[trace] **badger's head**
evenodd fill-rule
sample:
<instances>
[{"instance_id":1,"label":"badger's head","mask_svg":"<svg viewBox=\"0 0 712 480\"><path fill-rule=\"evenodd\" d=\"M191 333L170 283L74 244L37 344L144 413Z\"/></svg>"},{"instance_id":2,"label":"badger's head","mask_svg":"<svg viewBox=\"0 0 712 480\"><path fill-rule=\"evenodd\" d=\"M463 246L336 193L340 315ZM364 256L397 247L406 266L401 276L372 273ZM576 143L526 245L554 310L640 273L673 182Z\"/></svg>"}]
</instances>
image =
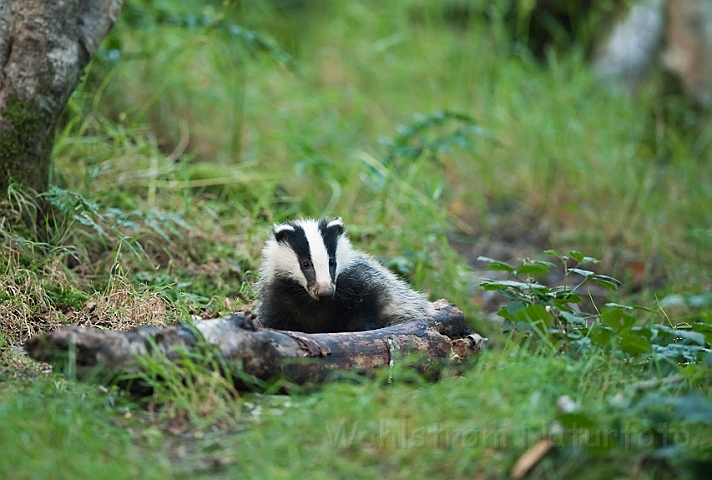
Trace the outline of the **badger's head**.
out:
<instances>
[{"instance_id":1,"label":"badger's head","mask_svg":"<svg viewBox=\"0 0 712 480\"><path fill-rule=\"evenodd\" d=\"M288 279L301 285L312 298L319 300L334 296L336 289L336 279L347 263L352 250L350 243L344 232L343 220L338 218L334 220L298 220L274 225L273 236L268 241L263 251L263 261L260 273L263 281L270 281L276 278Z\"/></svg>"}]
</instances>

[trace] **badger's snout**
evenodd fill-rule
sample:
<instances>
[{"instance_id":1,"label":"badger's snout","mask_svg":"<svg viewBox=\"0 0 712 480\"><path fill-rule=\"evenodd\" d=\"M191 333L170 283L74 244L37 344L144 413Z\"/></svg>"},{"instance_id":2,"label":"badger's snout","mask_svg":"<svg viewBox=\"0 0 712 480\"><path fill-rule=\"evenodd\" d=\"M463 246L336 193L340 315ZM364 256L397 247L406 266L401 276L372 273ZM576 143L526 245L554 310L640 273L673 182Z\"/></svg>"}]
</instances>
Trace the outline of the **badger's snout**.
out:
<instances>
[{"instance_id":1,"label":"badger's snout","mask_svg":"<svg viewBox=\"0 0 712 480\"><path fill-rule=\"evenodd\" d=\"M320 300L320 299L333 297L335 293L335 285L330 283L326 283L324 284L320 284L316 285L313 289L312 295L315 299Z\"/></svg>"}]
</instances>

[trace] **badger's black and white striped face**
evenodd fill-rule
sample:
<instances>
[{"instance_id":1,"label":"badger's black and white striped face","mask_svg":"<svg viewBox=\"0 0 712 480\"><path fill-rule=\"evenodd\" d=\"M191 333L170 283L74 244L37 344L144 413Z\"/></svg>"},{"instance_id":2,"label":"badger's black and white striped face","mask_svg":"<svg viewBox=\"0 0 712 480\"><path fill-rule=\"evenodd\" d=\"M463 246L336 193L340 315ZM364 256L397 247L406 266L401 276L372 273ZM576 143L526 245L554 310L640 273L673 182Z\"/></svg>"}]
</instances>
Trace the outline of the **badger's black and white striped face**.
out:
<instances>
[{"instance_id":1,"label":"badger's black and white striped face","mask_svg":"<svg viewBox=\"0 0 712 480\"><path fill-rule=\"evenodd\" d=\"M263 252L263 262L261 273L263 279L271 280L276 277L287 278L303 286L310 296L317 300L334 296L336 289L336 279L347 263L352 250L350 243L344 233L343 221L339 218L334 220L299 220L275 225L272 237L267 243Z\"/></svg>"}]
</instances>

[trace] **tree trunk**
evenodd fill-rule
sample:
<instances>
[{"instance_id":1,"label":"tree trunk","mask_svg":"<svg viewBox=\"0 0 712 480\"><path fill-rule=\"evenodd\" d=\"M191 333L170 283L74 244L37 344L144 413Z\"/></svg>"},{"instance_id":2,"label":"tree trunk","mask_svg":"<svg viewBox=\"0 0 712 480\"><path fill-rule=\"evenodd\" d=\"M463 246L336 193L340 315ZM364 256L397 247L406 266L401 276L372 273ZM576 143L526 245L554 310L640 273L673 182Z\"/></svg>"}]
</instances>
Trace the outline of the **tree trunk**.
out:
<instances>
[{"instance_id":1,"label":"tree trunk","mask_svg":"<svg viewBox=\"0 0 712 480\"><path fill-rule=\"evenodd\" d=\"M179 363L187 351L201 351L201 343L212 345L223 370L230 373L238 390L246 388L237 372L265 381L280 379L299 385L315 385L340 372L355 372L368 375L378 369L398 366L405 360L408 367L424 371L438 372L435 364L454 359L462 359L480 352L487 340L470 330L461 311L443 299L434 303L436 313L431 318L413 321L371 331L324 334L310 334L255 327L251 318L241 315L199 322L194 326L179 324L160 329L153 327L143 327L133 332L126 332L69 326L50 333L36 336L25 342L25 348L32 359L68 366L81 378L98 376L110 379L142 370L141 358L151 357ZM137 393L151 393L144 384L123 382L123 386ZM408 360L406 354L416 354Z\"/></svg>"},{"instance_id":2,"label":"tree trunk","mask_svg":"<svg viewBox=\"0 0 712 480\"><path fill-rule=\"evenodd\" d=\"M680 78L685 92L694 98L699 105L706 108L712 108L712 4L707 0L677 0L667 2L666 48L662 55L663 64Z\"/></svg>"},{"instance_id":3,"label":"tree trunk","mask_svg":"<svg viewBox=\"0 0 712 480\"><path fill-rule=\"evenodd\" d=\"M79 80L81 73L114 23L124 0L0 0L0 197L4 196L11 181L17 182L37 192L46 191L49 182L54 129L59 115Z\"/></svg>"}]
</instances>

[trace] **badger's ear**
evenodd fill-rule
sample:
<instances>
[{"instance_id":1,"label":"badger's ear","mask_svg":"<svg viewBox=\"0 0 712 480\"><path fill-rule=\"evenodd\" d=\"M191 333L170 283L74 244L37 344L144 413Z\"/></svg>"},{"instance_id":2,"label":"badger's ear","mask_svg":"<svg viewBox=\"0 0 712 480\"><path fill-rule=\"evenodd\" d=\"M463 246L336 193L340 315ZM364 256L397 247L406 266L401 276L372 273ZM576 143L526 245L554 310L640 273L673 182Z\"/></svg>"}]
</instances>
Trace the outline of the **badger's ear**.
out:
<instances>
[{"instance_id":1,"label":"badger's ear","mask_svg":"<svg viewBox=\"0 0 712 480\"><path fill-rule=\"evenodd\" d=\"M333 220L327 224L327 229L335 231L337 235L341 235L344 231L344 227L343 220L339 217L334 220Z\"/></svg>"},{"instance_id":2,"label":"badger's ear","mask_svg":"<svg viewBox=\"0 0 712 480\"><path fill-rule=\"evenodd\" d=\"M294 231L294 229L291 225L285 224L276 224L273 231L274 237L277 242L282 242L286 241L287 237L288 237L289 233Z\"/></svg>"}]
</instances>

